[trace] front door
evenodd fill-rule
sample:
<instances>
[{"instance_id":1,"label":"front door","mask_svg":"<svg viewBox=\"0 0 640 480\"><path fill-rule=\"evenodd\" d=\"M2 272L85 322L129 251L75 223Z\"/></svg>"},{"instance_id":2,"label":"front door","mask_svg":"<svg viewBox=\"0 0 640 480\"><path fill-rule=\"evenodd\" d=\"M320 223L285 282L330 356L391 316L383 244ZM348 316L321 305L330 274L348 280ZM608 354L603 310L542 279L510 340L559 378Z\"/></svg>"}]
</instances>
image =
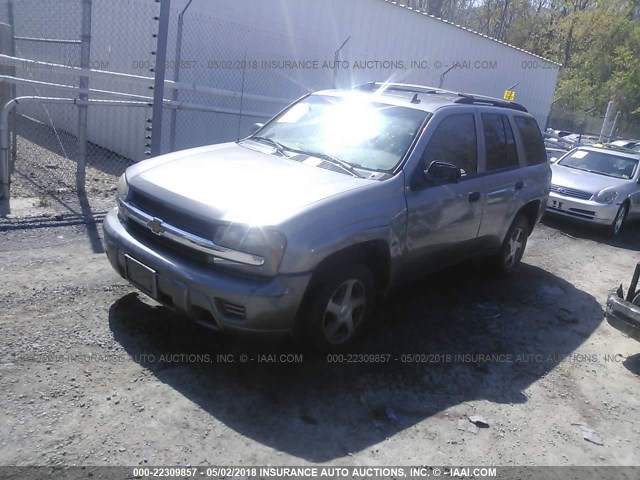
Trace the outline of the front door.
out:
<instances>
[{"instance_id":1,"label":"front door","mask_svg":"<svg viewBox=\"0 0 640 480\"><path fill-rule=\"evenodd\" d=\"M432 184L428 182L424 185L406 189L408 211L407 236L407 267L430 271L472 255L481 221L485 199L483 191L483 179L477 175L478 161L478 152L476 120L473 110L467 113L452 114L443 118L433 132L420 159L418 170L414 175L420 175L434 161L451 163L461 169L462 177L458 183Z\"/></svg>"}]
</instances>

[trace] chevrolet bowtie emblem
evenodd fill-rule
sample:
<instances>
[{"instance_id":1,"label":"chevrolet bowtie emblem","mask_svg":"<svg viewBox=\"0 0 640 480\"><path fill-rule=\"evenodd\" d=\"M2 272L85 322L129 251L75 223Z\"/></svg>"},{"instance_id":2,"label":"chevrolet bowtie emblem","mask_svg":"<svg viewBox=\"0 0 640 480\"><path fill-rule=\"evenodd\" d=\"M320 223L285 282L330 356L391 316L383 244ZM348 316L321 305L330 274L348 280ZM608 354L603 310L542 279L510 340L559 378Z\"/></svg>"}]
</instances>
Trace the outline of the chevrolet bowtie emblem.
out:
<instances>
[{"instance_id":1,"label":"chevrolet bowtie emblem","mask_svg":"<svg viewBox=\"0 0 640 480\"><path fill-rule=\"evenodd\" d=\"M165 233L166 229L162 226L162 221L159 219L155 218L151 220L149 220L146 224L147 226L153 233L157 235L161 235Z\"/></svg>"}]
</instances>

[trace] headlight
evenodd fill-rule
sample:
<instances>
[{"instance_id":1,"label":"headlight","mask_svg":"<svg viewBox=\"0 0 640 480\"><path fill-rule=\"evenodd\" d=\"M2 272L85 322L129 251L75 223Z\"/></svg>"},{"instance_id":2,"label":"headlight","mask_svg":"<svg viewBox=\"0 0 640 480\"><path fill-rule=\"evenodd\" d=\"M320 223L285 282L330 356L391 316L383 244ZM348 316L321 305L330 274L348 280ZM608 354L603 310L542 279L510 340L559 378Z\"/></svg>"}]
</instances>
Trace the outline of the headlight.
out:
<instances>
[{"instance_id":1,"label":"headlight","mask_svg":"<svg viewBox=\"0 0 640 480\"><path fill-rule=\"evenodd\" d=\"M619 193L614 187L609 187L604 189L597 193L594 199L596 202L604 204L611 204L617 200Z\"/></svg>"},{"instance_id":2,"label":"headlight","mask_svg":"<svg viewBox=\"0 0 640 480\"><path fill-rule=\"evenodd\" d=\"M119 178L118 180L117 189L117 197L124 200L127 196L129 191L129 186L126 179L126 174L122 174Z\"/></svg>"},{"instance_id":3,"label":"headlight","mask_svg":"<svg viewBox=\"0 0 640 480\"><path fill-rule=\"evenodd\" d=\"M284 235L272 229L257 227L252 227L240 224L231 225L218 227L212 241L220 246L258 256L264 258L264 264L260 266L248 265L213 256L211 258L211 263L227 268L252 274L268 276L274 276L277 272L286 247L286 239Z\"/></svg>"}]
</instances>

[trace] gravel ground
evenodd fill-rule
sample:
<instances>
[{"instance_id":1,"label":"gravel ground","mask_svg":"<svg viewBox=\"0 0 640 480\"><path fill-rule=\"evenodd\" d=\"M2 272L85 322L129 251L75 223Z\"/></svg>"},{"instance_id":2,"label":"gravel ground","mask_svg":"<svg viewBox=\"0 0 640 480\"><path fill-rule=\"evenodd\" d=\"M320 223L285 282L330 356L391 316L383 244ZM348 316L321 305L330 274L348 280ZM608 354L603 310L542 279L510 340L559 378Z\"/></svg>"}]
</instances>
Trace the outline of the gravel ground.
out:
<instances>
[{"instance_id":1,"label":"gravel ground","mask_svg":"<svg viewBox=\"0 0 640 480\"><path fill-rule=\"evenodd\" d=\"M607 292L622 281L627 286L640 251L640 227L632 226L614 243L584 228L549 220L534 231L520 272L508 282L487 278L482 269L469 264L440 273L393 295L379 306L371 332L341 361L302 351L288 339L217 335L184 320L140 294L114 273L102 251L99 226L58 222L52 218L0 219L0 327L3 339L0 345L0 465L239 465L328 463L342 465L640 465L640 429L637 395L640 369L640 344L602 319ZM489 428L474 429L467 417L481 414ZM280 357L284 353L301 355L302 362ZM388 354L387 363L369 354ZM595 443L582 437L591 428Z\"/></svg>"},{"instance_id":2,"label":"gravel ground","mask_svg":"<svg viewBox=\"0 0 640 480\"><path fill-rule=\"evenodd\" d=\"M55 130L46 125L20 115L17 119L17 155L11 180L12 214L18 217L51 215L53 211L67 216L82 215L89 217L96 211L103 211L113 203L117 177L133 162L123 157L92 143L88 143L87 156L85 194L79 196L76 187L76 137L62 130Z\"/></svg>"}]
</instances>

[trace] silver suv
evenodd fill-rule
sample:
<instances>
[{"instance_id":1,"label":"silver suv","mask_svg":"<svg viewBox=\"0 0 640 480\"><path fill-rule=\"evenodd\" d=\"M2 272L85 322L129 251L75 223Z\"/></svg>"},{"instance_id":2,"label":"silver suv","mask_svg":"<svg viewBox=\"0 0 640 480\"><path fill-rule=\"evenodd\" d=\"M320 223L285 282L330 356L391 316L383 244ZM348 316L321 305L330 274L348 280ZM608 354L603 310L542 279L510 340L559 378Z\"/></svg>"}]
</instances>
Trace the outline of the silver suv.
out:
<instances>
[{"instance_id":1,"label":"silver suv","mask_svg":"<svg viewBox=\"0 0 640 480\"><path fill-rule=\"evenodd\" d=\"M117 207L108 214L104 223L106 252L114 269L144 293L212 329L301 333L323 350L339 349L349 343L363 328L377 298L399 284L470 257L488 256L499 273L510 274L516 269L524 253L528 237L544 211L549 196L551 173L538 123L521 105L496 99L410 85L370 83L348 90L322 91L302 97L245 140L171 153L131 166L119 181Z\"/></svg>"}]
</instances>

